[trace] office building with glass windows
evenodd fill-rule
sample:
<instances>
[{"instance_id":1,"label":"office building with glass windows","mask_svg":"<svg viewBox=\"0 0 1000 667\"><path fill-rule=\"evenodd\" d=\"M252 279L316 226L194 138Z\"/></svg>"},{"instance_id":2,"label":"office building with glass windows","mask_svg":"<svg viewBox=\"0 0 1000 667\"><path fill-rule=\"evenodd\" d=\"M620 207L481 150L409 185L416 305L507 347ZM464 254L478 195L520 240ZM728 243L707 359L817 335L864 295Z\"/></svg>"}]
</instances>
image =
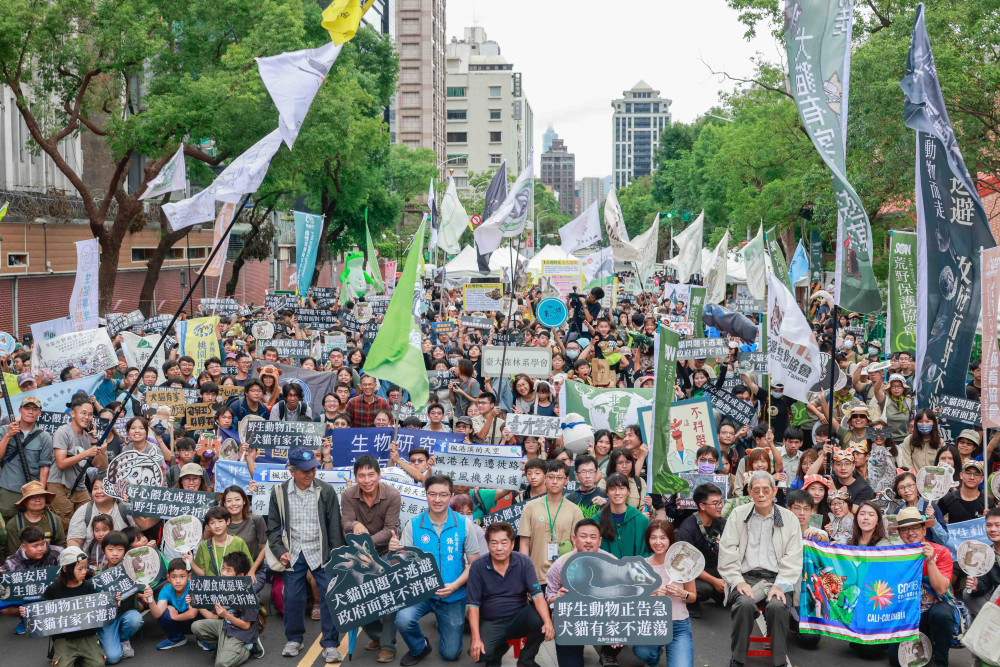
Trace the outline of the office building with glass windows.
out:
<instances>
[{"instance_id":1,"label":"office building with glass windows","mask_svg":"<svg viewBox=\"0 0 1000 667\"><path fill-rule=\"evenodd\" d=\"M613 140L613 184L616 189L623 188L636 179L651 173L653 169L653 157L661 132L670 125L669 107L672 100L660 97L660 91L653 89L641 79L634 87L623 92L623 97L612 101L611 105L614 109L612 134Z\"/></svg>"}]
</instances>

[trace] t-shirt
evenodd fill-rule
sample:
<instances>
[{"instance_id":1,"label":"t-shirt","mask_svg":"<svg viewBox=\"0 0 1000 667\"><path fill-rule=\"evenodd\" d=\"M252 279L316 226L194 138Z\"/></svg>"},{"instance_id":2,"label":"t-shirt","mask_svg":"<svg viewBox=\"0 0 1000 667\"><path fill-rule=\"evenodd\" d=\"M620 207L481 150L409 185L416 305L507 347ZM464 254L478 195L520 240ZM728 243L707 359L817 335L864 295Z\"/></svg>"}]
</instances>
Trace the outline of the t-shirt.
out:
<instances>
[{"instance_id":1,"label":"t-shirt","mask_svg":"<svg viewBox=\"0 0 1000 667\"><path fill-rule=\"evenodd\" d=\"M549 503L546 496L535 502L527 503L523 509L518 531L519 536L530 538L529 555L535 567L538 580L543 581L550 565L559 554L550 559L548 554L550 541L556 541L564 551L572 550L571 539L576 523L584 518L583 513L577 505L564 498L554 505ZM553 536L550 530L550 516L551 524L555 528Z\"/></svg>"},{"instance_id":2,"label":"t-shirt","mask_svg":"<svg viewBox=\"0 0 1000 667\"><path fill-rule=\"evenodd\" d=\"M960 494L960 490L956 489L945 495L938 503L940 509L947 518L948 524L967 521L973 519L983 516L984 504L982 493L979 493L976 499L969 501L963 499Z\"/></svg>"},{"instance_id":3,"label":"t-shirt","mask_svg":"<svg viewBox=\"0 0 1000 667\"><path fill-rule=\"evenodd\" d=\"M32 480L38 480L41 467L51 467L49 481L54 468L52 437L47 431L41 431L37 426L30 431L22 431L21 436L23 444L35 431L39 431L27 444L25 448L25 457ZM16 448L12 437L5 456L8 463L0 466L0 488L19 494L22 485L29 481L24 478L23 469L20 463L20 456L14 452ZM4 426L0 428L0 440L6 434L8 427ZM14 509L12 504L9 509Z\"/></svg>"},{"instance_id":4,"label":"t-shirt","mask_svg":"<svg viewBox=\"0 0 1000 667\"><path fill-rule=\"evenodd\" d=\"M74 539L83 539L83 550L87 551L90 547L93 537L92 525L94 518L104 513L92 503L87 503L76 510L72 516L66 536L67 540ZM121 530L128 526L135 526L131 516L121 514L119 503L115 502L111 509L107 514L113 518L113 530ZM90 512L89 523L87 519L88 509Z\"/></svg>"},{"instance_id":5,"label":"t-shirt","mask_svg":"<svg viewBox=\"0 0 1000 667\"><path fill-rule=\"evenodd\" d=\"M189 592L189 585L186 584L183 591L179 595L168 581L167 585L163 586L159 592L157 599L160 601L165 601L176 609L178 613L183 613L187 611L189 607L185 598Z\"/></svg>"},{"instance_id":6,"label":"t-shirt","mask_svg":"<svg viewBox=\"0 0 1000 667\"><path fill-rule=\"evenodd\" d=\"M204 570L207 576L221 576L224 557L228 554L236 552L242 552L249 558L251 563L255 560L243 539L237 536L227 535L228 543L223 547L215 544L214 538L203 540L198 546L194 560L195 565Z\"/></svg>"},{"instance_id":7,"label":"t-shirt","mask_svg":"<svg viewBox=\"0 0 1000 667\"><path fill-rule=\"evenodd\" d=\"M593 519L597 517L604 505L593 504L594 498L606 498L606 493L602 489L595 487L592 491L585 493L579 490L571 492L566 496L567 500L571 501L579 507L584 517Z\"/></svg>"},{"instance_id":8,"label":"t-shirt","mask_svg":"<svg viewBox=\"0 0 1000 667\"><path fill-rule=\"evenodd\" d=\"M87 433L78 435L73 429L72 424L64 424L58 428L53 436L53 450L63 449L70 458L90 448L94 444ZM81 470L86 464L85 460L70 468L63 470L56 464L53 455L53 463L50 468L47 482L59 484L69 487L73 485ZM81 482L79 489L85 489Z\"/></svg>"},{"instance_id":9,"label":"t-shirt","mask_svg":"<svg viewBox=\"0 0 1000 667\"><path fill-rule=\"evenodd\" d=\"M945 547L935 543L930 543L934 550L933 560L936 564L937 568L942 575L950 581L953 573L953 561L949 550ZM925 558L922 571L922 577L923 587L921 599L921 612L927 611L932 606L940 599L928 592L930 585L928 575L928 563Z\"/></svg>"},{"instance_id":10,"label":"t-shirt","mask_svg":"<svg viewBox=\"0 0 1000 667\"><path fill-rule=\"evenodd\" d=\"M68 587L61 583L56 582L46 588L43 594L44 599L49 600L63 599L95 593L93 582L89 579L82 582L79 586L73 587ZM96 628L71 632L64 632L57 635L58 638L72 640L95 636L99 630Z\"/></svg>"},{"instance_id":11,"label":"t-shirt","mask_svg":"<svg viewBox=\"0 0 1000 667\"><path fill-rule=\"evenodd\" d=\"M259 634L258 617L258 609L253 608L228 609L239 620L249 622L250 626L245 630L237 627L227 620L223 621L226 635L247 644L251 644L257 639Z\"/></svg>"},{"instance_id":12,"label":"t-shirt","mask_svg":"<svg viewBox=\"0 0 1000 667\"><path fill-rule=\"evenodd\" d=\"M875 496L874 492L866 480L860 476L855 476L855 481L849 485L844 485L834 476L835 485L838 489L846 487L850 496L852 504L857 505L868 500L872 500Z\"/></svg>"}]
</instances>

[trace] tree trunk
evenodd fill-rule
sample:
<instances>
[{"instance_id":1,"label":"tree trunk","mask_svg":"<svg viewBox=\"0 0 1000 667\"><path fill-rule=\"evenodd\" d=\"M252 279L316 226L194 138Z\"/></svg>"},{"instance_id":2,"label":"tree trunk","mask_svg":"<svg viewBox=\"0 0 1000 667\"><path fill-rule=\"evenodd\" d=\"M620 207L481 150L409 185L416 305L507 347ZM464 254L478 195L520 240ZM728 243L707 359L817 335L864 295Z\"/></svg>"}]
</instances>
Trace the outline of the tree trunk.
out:
<instances>
[{"instance_id":1,"label":"tree trunk","mask_svg":"<svg viewBox=\"0 0 1000 667\"><path fill-rule=\"evenodd\" d=\"M99 315L103 317L112 310L115 285L117 276L120 250L121 244L113 242L106 234L98 238L101 251L101 259L98 273L99 295Z\"/></svg>"},{"instance_id":2,"label":"tree trunk","mask_svg":"<svg viewBox=\"0 0 1000 667\"><path fill-rule=\"evenodd\" d=\"M174 244L188 235L194 227L187 227L177 231L171 231L165 234L161 233L160 239L153 256L147 263L147 269L139 299L139 308L147 318L152 315L152 305L156 286L165 257ZM162 220L162 224L166 224L166 220ZM165 227L164 230L170 227Z\"/></svg>"},{"instance_id":3,"label":"tree trunk","mask_svg":"<svg viewBox=\"0 0 1000 667\"><path fill-rule=\"evenodd\" d=\"M239 281L240 273L245 263L244 256L244 249L242 249L232 266L231 276L225 286L225 297L232 297L235 293Z\"/></svg>"}]
</instances>

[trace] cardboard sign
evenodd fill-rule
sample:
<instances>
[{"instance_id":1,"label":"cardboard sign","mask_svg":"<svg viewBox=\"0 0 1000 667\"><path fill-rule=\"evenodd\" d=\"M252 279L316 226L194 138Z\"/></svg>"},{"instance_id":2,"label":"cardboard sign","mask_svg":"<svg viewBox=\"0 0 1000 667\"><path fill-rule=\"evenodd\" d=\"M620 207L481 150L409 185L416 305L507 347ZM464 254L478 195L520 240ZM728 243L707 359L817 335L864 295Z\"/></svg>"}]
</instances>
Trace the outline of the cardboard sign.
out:
<instances>
[{"instance_id":1,"label":"cardboard sign","mask_svg":"<svg viewBox=\"0 0 1000 667\"><path fill-rule=\"evenodd\" d=\"M184 412L186 422L185 427L186 431L207 430L215 429L215 413L219 406L217 403L196 403L194 404L186 405Z\"/></svg>"},{"instance_id":2,"label":"cardboard sign","mask_svg":"<svg viewBox=\"0 0 1000 667\"><path fill-rule=\"evenodd\" d=\"M265 295L265 308L272 313L278 310L293 308L299 303L293 293L276 293Z\"/></svg>"},{"instance_id":3,"label":"cardboard sign","mask_svg":"<svg viewBox=\"0 0 1000 667\"><path fill-rule=\"evenodd\" d=\"M581 552L568 557L562 569L562 586L570 591L554 601L553 616L556 643L560 645L667 645L672 639L671 598L664 596L653 596L652 592L662 585L662 579L642 556L615 559L612 555L593 552Z\"/></svg>"},{"instance_id":4,"label":"cardboard sign","mask_svg":"<svg viewBox=\"0 0 1000 667\"><path fill-rule=\"evenodd\" d=\"M523 451L517 446L468 444L449 442L439 442L433 451L435 474L449 475L456 484L491 489L520 489L523 476L521 470Z\"/></svg>"},{"instance_id":5,"label":"cardboard sign","mask_svg":"<svg viewBox=\"0 0 1000 667\"><path fill-rule=\"evenodd\" d=\"M243 387L227 385L219 385L218 398L224 403L230 398L234 396L242 396L244 390Z\"/></svg>"},{"instance_id":6,"label":"cardboard sign","mask_svg":"<svg viewBox=\"0 0 1000 667\"><path fill-rule=\"evenodd\" d=\"M98 374L116 366L118 362L114 347L106 329L92 329L83 331L69 333L47 340L35 341L35 351L32 370L36 372L42 368L48 368L57 377L64 368L71 365L79 369L83 376Z\"/></svg>"},{"instance_id":7,"label":"cardboard sign","mask_svg":"<svg viewBox=\"0 0 1000 667\"><path fill-rule=\"evenodd\" d=\"M235 577L213 576L195 576L190 577L189 586L189 592L191 596L191 606L195 608L213 610L218 603L228 609L256 609L260 603L256 594L253 589L253 581L249 576Z\"/></svg>"},{"instance_id":8,"label":"cardboard sign","mask_svg":"<svg viewBox=\"0 0 1000 667\"><path fill-rule=\"evenodd\" d=\"M263 351L268 347L274 347L277 351L278 358L300 359L311 356L311 343L309 340L287 339L264 339L257 341L257 350L259 354L263 355Z\"/></svg>"},{"instance_id":9,"label":"cardboard sign","mask_svg":"<svg viewBox=\"0 0 1000 667\"><path fill-rule=\"evenodd\" d=\"M206 315L212 313L218 314L222 317L229 318L237 316L240 312L240 305L234 298L202 298L199 303L199 310Z\"/></svg>"},{"instance_id":10,"label":"cardboard sign","mask_svg":"<svg viewBox=\"0 0 1000 667\"><path fill-rule=\"evenodd\" d=\"M180 516L191 515L202 521L210 508L215 505L216 493L171 488L143 486L131 484L128 487L128 503L123 506L123 512L132 516L156 518L166 520Z\"/></svg>"},{"instance_id":11,"label":"cardboard sign","mask_svg":"<svg viewBox=\"0 0 1000 667\"><path fill-rule=\"evenodd\" d=\"M505 508L500 509L483 516L479 521L480 524L484 529L494 523L503 522L510 523L517 534L520 520L525 504L529 501L513 504Z\"/></svg>"},{"instance_id":12,"label":"cardboard sign","mask_svg":"<svg viewBox=\"0 0 1000 667\"><path fill-rule=\"evenodd\" d=\"M615 385L617 374L611 371L609 362L605 359L599 359L595 358L591 360L591 379L594 386L606 387Z\"/></svg>"},{"instance_id":13,"label":"cardboard sign","mask_svg":"<svg viewBox=\"0 0 1000 667\"><path fill-rule=\"evenodd\" d=\"M29 602L40 599L45 589L55 581L59 570L59 566L51 566L21 570L0 572L0 601L7 603Z\"/></svg>"},{"instance_id":14,"label":"cardboard sign","mask_svg":"<svg viewBox=\"0 0 1000 667\"><path fill-rule=\"evenodd\" d=\"M164 475L160 465L160 459L138 451L130 450L121 453L109 463L106 476L101 484L105 494L120 500L125 500L129 484L160 487L164 486Z\"/></svg>"},{"instance_id":15,"label":"cardboard sign","mask_svg":"<svg viewBox=\"0 0 1000 667\"><path fill-rule=\"evenodd\" d=\"M309 291L309 296L311 297L318 307L328 307L336 305L336 290L333 288L329 288L311 287Z\"/></svg>"},{"instance_id":16,"label":"cardboard sign","mask_svg":"<svg viewBox=\"0 0 1000 667\"><path fill-rule=\"evenodd\" d=\"M473 328L483 330L489 330L493 325L495 321L491 318L470 316L464 316L460 317L460 325L467 328Z\"/></svg>"},{"instance_id":17,"label":"cardboard sign","mask_svg":"<svg viewBox=\"0 0 1000 667\"><path fill-rule=\"evenodd\" d=\"M729 344L727 339L723 338L694 338L690 339L680 339L678 347L678 360L718 358L725 358L729 356Z\"/></svg>"},{"instance_id":18,"label":"cardboard sign","mask_svg":"<svg viewBox=\"0 0 1000 667\"><path fill-rule=\"evenodd\" d=\"M350 535L346 536L347 544L332 551L325 570L330 581L325 597L338 632L344 633L363 626L402 609L435 597L435 592L444 585L438 565L430 554L415 547L406 547L403 551L389 552L385 558L378 555L370 535Z\"/></svg>"},{"instance_id":19,"label":"cardboard sign","mask_svg":"<svg viewBox=\"0 0 1000 667\"><path fill-rule=\"evenodd\" d=\"M538 377L547 378L551 370L552 352L550 348L534 347L507 347L505 352L504 347L486 346L482 348L482 374L486 376L499 377L501 373L501 361L503 369L502 373L504 377L513 377L518 374L524 374L530 377Z\"/></svg>"},{"instance_id":20,"label":"cardboard sign","mask_svg":"<svg viewBox=\"0 0 1000 667\"><path fill-rule=\"evenodd\" d=\"M95 574L91 579L96 591L106 592L114 596L120 593L122 600L141 590L140 586L131 578L128 575L123 565L120 564Z\"/></svg>"},{"instance_id":21,"label":"cardboard sign","mask_svg":"<svg viewBox=\"0 0 1000 667\"><path fill-rule=\"evenodd\" d=\"M185 394L183 389L148 389L144 395L144 402L152 408L164 405L170 407L172 416L178 416L184 413L185 404L186 404Z\"/></svg>"},{"instance_id":22,"label":"cardboard sign","mask_svg":"<svg viewBox=\"0 0 1000 667\"><path fill-rule=\"evenodd\" d=\"M376 428L357 428L335 429L330 432L332 440L331 454L333 458L333 467L351 467L358 456L369 454L378 459L381 466L387 466L389 459L389 446L393 436L393 428ZM465 438L460 434L401 428L396 432L399 456L405 460L411 448L422 448L431 452L439 441L460 442Z\"/></svg>"},{"instance_id":23,"label":"cardboard sign","mask_svg":"<svg viewBox=\"0 0 1000 667\"><path fill-rule=\"evenodd\" d=\"M141 325L147 320L140 310L136 310L126 314L109 314L106 318L108 335L112 337L125 330L131 329Z\"/></svg>"},{"instance_id":24,"label":"cardboard sign","mask_svg":"<svg viewBox=\"0 0 1000 667\"><path fill-rule=\"evenodd\" d=\"M29 637L52 636L102 627L116 620L118 609L115 597L106 592L99 592L90 594L54 600L47 600L24 605L25 614L24 619Z\"/></svg>"},{"instance_id":25,"label":"cardboard sign","mask_svg":"<svg viewBox=\"0 0 1000 667\"><path fill-rule=\"evenodd\" d=\"M72 422L72 413L64 412L59 412L41 411L36 422L37 427L53 436L59 427ZM98 433L102 433L108 426L110 422L107 420L94 417L93 421L97 423L97 427Z\"/></svg>"},{"instance_id":26,"label":"cardboard sign","mask_svg":"<svg viewBox=\"0 0 1000 667\"><path fill-rule=\"evenodd\" d=\"M471 283L463 286L463 308L464 312L487 311L499 311L501 307L501 301L503 294L503 286L499 283Z\"/></svg>"},{"instance_id":27,"label":"cardboard sign","mask_svg":"<svg viewBox=\"0 0 1000 667\"><path fill-rule=\"evenodd\" d=\"M558 438L561 432L560 425L560 418L527 414L507 413L505 425L513 435L541 437L552 439Z\"/></svg>"},{"instance_id":28,"label":"cardboard sign","mask_svg":"<svg viewBox=\"0 0 1000 667\"><path fill-rule=\"evenodd\" d=\"M709 397L714 410L731 419L738 424L742 426L751 424L757 413L753 405L735 396L729 391L718 389L711 383L703 385L702 389Z\"/></svg>"}]
</instances>

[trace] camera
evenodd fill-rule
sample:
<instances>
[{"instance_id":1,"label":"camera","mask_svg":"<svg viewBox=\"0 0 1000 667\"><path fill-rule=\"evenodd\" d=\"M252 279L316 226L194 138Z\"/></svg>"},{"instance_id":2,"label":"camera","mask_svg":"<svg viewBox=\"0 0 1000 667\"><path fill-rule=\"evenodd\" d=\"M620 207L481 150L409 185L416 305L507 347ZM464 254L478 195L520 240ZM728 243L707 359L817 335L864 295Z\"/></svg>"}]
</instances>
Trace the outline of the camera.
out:
<instances>
[{"instance_id":1,"label":"camera","mask_svg":"<svg viewBox=\"0 0 1000 667\"><path fill-rule=\"evenodd\" d=\"M162 436L166 431L166 427L161 424L156 424L152 426L152 429L157 435Z\"/></svg>"}]
</instances>

